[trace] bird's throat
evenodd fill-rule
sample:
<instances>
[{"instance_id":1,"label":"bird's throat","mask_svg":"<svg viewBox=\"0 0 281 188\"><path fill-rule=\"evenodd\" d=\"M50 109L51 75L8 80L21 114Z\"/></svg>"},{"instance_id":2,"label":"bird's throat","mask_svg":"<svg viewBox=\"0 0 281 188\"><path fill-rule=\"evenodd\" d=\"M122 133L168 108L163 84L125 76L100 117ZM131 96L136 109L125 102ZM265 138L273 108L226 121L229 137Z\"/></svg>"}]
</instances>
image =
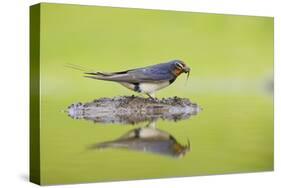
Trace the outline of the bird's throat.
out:
<instances>
[{"instance_id":1,"label":"bird's throat","mask_svg":"<svg viewBox=\"0 0 281 188\"><path fill-rule=\"evenodd\" d=\"M179 69L175 69L174 71L171 72L176 76L179 76L183 71Z\"/></svg>"}]
</instances>

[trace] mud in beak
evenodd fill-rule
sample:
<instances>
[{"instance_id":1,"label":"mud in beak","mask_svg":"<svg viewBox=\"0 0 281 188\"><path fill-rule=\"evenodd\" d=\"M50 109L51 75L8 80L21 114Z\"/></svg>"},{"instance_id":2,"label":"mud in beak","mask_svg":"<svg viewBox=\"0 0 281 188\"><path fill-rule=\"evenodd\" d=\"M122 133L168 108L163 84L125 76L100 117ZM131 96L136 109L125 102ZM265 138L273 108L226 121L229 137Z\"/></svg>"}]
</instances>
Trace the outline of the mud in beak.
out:
<instances>
[{"instance_id":1,"label":"mud in beak","mask_svg":"<svg viewBox=\"0 0 281 188\"><path fill-rule=\"evenodd\" d=\"M187 74L187 80L190 74L191 69L189 67L185 67L183 70L183 72Z\"/></svg>"}]
</instances>

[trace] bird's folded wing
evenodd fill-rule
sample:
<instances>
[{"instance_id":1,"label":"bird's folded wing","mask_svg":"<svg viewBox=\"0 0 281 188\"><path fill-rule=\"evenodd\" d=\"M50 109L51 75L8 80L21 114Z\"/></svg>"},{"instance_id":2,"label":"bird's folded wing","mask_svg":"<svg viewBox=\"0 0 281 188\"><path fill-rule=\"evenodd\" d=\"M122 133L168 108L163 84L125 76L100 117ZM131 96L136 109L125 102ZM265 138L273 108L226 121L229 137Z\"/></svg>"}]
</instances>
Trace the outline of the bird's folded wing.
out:
<instances>
[{"instance_id":1,"label":"bird's folded wing","mask_svg":"<svg viewBox=\"0 0 281 188\"><path fill-rule=\"evenodd\" d=\"M92 76L86 76L86 77L95 79L112 81L123 82L135 83L144 82L149 82L166 81L170 80L174 78L173 74L167 69L151 68L145 68L141 69L135 69L126 71L109 73L97 72L85 73Z\"/></svg>"}]
</instances>

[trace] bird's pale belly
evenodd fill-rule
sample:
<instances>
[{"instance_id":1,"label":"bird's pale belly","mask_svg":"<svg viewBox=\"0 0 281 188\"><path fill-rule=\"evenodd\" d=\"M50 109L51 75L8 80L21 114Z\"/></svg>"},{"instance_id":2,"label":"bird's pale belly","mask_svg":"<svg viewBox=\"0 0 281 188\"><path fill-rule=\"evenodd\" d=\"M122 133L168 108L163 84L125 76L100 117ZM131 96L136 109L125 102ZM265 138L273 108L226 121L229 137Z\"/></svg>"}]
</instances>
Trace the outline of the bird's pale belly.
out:
<instances>
[{"instance_id":1,"label":"bird's pale belly","mask_svg":"<svg viewBox=\"0 0 281 188\"><path fill-rule=\"evenodd\" d=\"M141 83L139 87L140 87L141 92L146 93L154 93L156 91L166 87L169 86L169 82L161 82L159 83Z\"/></svg>"},{"instance_id":2,"label":"bird's pale belly","mask_svg":"<svg viewBox=\"0 0 281 188\"><path fill-rule=\"evenodd\" d=\"M138 89L138 92L152 94L156 91L166 87L170 85L170 82L168 81L164 81L166 82L150 83L141 83L137 85ZM136 85L135 84L127 83L120 83L127 88L132 90L137 91L136 89Z\"/></svg>"}]
</instances>

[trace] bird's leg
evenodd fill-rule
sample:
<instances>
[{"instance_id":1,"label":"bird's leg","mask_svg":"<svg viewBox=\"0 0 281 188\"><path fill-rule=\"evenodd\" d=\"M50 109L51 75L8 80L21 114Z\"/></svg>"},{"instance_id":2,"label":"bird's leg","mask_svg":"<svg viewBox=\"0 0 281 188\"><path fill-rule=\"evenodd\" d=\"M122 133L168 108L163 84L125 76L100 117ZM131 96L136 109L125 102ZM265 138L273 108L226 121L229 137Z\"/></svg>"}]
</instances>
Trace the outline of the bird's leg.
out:
<instances>
[{"instance_id":1,"label":"bird's leg","mask_svg":"<svg viewBox=\"0 0 281 188\"><path fill-rule=\"evenodd\" d=\"M156 100L155 95L154 93L146 93L149 97L150 99L155 100Z\"/></svg>"},{"instance_id":2,"label":"bird's leg","mask_svg":"<svg viewBox=\"0 0 281 188\"><path fill-rule=\"evenodd\" d=\"M154 100L154 99L151 95L147 93L147 95L148 95L150 99Z\"/></svg>"}]
</instances>

